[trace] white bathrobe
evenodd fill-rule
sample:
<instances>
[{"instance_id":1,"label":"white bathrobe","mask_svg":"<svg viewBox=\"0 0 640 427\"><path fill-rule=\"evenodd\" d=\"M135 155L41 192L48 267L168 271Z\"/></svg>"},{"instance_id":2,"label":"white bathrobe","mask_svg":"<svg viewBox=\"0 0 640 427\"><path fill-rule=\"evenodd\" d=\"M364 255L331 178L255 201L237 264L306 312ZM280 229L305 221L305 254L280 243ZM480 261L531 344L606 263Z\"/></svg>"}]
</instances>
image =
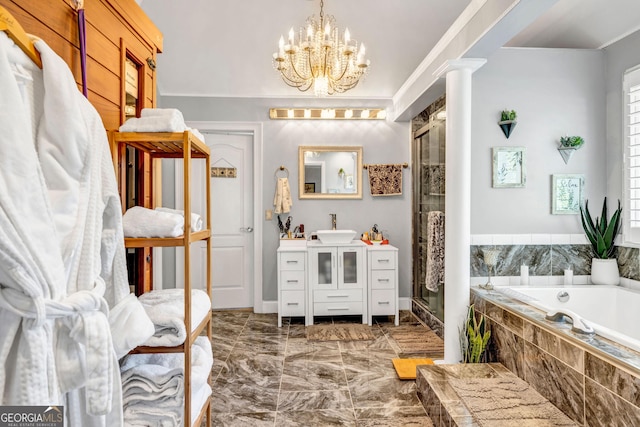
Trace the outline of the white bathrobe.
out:
<instances>
[{"instance_id":1,"label":"white bathrobe","mask_svg":"<svg viewBox=\"0 0 640 427\"><path fill-rule=\"evenodd\" d=\"M36 41L36 49L41 53L43 69L39 69L8 38L4 32L0 32L0 362L0 405L65 405L66 426L122 426L121 387L116 355L144 341L130 325L119 331L110 330L130 317L149 322L138 310L142 310L136 298L129 297L123 241L121 209L105 130L96 109L82 96L66 63L42 41ZM119 318L109 318L109 308L114 308Z\"/></svg>"}]
</instances>

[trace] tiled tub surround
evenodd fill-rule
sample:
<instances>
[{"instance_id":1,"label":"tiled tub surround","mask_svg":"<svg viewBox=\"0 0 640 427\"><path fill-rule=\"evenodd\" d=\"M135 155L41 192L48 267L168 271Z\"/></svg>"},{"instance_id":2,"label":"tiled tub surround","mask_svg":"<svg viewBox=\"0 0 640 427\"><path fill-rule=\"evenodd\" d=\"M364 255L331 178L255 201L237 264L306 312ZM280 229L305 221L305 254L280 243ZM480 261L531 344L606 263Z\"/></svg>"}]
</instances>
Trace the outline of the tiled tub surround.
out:
<instances>
[{"instance_id":1,"label":"tiled tub surround","mask_svg":"<svg viewBox=\"0 0 640 427\"><path fill-rule=\"evenodd\" d=\"M475 304L477 311L486 315L492 331L492 337L489 349L489 357L492 362L499 362L521 378L578 424L586 426L640 426L640 354L596 335L592 337L571 332L569 324L549 322L544 319L544 313L532 307L499 293L472 288L470 301Z\"/></svg>"},{"instance_id":2,"label":"tiled tub surround","mask_svg":"<svg viewBox=\"0 0 640 427\"><path fill-rule=\"evenodd\" d=\"M592 257L591 246L587 244L558 244L492 244L472 245L470 251L470 263L471 285L486 283L487 279L487 268L483 260L483 250L496 248L501 251L495 271L492 271L492 283L499 285L520 285L520 265L527 265L529 269L529 281L531 285L541 285L548 284L552 285L563 284L564 270L569 268L573 270L573 284L588 284L591 271L591 263ZM640 289L640 249L618 246L616 256L618 263L621 280L621 285L634 288Z\"/></svg>"}]
</instances>

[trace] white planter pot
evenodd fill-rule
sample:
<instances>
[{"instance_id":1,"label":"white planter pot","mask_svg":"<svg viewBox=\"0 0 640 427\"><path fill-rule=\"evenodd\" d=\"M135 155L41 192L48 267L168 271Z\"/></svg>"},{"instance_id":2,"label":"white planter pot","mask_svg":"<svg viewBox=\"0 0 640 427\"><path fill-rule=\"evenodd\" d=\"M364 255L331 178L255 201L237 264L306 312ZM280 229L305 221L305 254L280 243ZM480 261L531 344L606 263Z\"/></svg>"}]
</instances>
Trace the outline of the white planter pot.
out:
<instances>
[{"instance_id":1,"label":"white planter pot","mask_svg":"<svg viewBox=\"0 0 640 427\"><path fill-rule=\"evenodd\" d=\"M598 285L618 285L620 281L619 271L617 261L616 259L602 259L592 258L591 275L591 283Z\"/></svg>"}]
</instances>

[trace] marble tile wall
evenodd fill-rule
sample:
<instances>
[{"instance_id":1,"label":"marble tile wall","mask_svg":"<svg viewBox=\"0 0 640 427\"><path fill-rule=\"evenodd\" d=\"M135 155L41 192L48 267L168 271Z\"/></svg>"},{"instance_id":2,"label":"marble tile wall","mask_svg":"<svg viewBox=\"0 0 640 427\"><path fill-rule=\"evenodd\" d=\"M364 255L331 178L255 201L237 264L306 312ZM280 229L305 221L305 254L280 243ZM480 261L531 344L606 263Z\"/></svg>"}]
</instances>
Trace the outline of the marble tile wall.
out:
<instances>
[{"instance_id":1,"label":"marble tile wall","mask_svg":"<svg viewBox=\"0 0 640 427\"><path fill-rule=\"evenodd\" d=\"M487 249L497 249L501 250L498 263L492 275L497 276L520 276L520 265L529 265L529 276L562 276L566 268L572 268L574 276L585 276L590 275L592 254L590 245L584 244L569 244L506 244L472 245L470 249L470 260L471 277L479 277L488 276L487 268L483 260L483 251ZM634 248L618 246L617 251L617 258L621 277L633 280L640 280L640 248Z\"/></svg>"},{"instance_id":2,"label":"marble tile wall","mask_svg":"<svg viewBox=\"0 0 640 427\"><path fill-rule=\"evenodd\" d=\"M489 349L489 361L499 362L528 383L537 391L578 424L585 426L640 426L640 355L608 343L595 343L593 348L581 344L599 340L595 338L584 338L572 332L568 326L560 331L544 324L542 313L533 309L522 308L524 315L505 308L499 299L494 299L488 294L472 290L471 300L477 310L485 315L492 331ZM615 347L612 353L625 355L619 359L605 356L603 350L607 348Z\"/></svg>"},{"instance_id":3,"label":"marble tile wall","mask_svg":"<svg viewBox=\"0 0 640 427\"><path fill-rule=\"evenodd\" d=\"M435 315L431 313L429 309L424 302L418 298L414 298L412 301L412 307L411 312L417 316L421 321L432 329L440 338L444 339L444 325L442 321L438 319Z\"/></svg>"}]
</instances>

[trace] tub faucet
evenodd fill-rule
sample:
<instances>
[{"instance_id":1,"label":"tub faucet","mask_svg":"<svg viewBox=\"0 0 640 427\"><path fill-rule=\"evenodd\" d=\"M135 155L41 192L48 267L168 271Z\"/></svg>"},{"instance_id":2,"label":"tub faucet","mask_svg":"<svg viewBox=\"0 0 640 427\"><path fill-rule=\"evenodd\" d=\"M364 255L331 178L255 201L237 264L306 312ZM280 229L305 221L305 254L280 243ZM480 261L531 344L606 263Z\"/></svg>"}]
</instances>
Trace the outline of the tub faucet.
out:
<instances>
[{"instance_id":1,"label":"tub faucet","mask_svg":"<svg viewBox=\"0 0 640 427\"><path fill-rule=\"evenodd\" d=\"M589 325L585 322L583 318L576 313L570 310L566 309L555 309L546 314L545 319L548 320L557 322L562 321L563 317L565 316L570 318L572 323L572 331L579 333L590 335L594 334L595 330Z\"/></svg>"},{"instance_id":2,"label":"tub faucet","mask_svg":"<svg viewBox=\"0 0 640 427\"><path fill-rule=\"evenodd\" d=\"M336 214L330 214L331 218L331 222L332 230L336 230L337 223Z\"/></svg>"}]
</instances>

